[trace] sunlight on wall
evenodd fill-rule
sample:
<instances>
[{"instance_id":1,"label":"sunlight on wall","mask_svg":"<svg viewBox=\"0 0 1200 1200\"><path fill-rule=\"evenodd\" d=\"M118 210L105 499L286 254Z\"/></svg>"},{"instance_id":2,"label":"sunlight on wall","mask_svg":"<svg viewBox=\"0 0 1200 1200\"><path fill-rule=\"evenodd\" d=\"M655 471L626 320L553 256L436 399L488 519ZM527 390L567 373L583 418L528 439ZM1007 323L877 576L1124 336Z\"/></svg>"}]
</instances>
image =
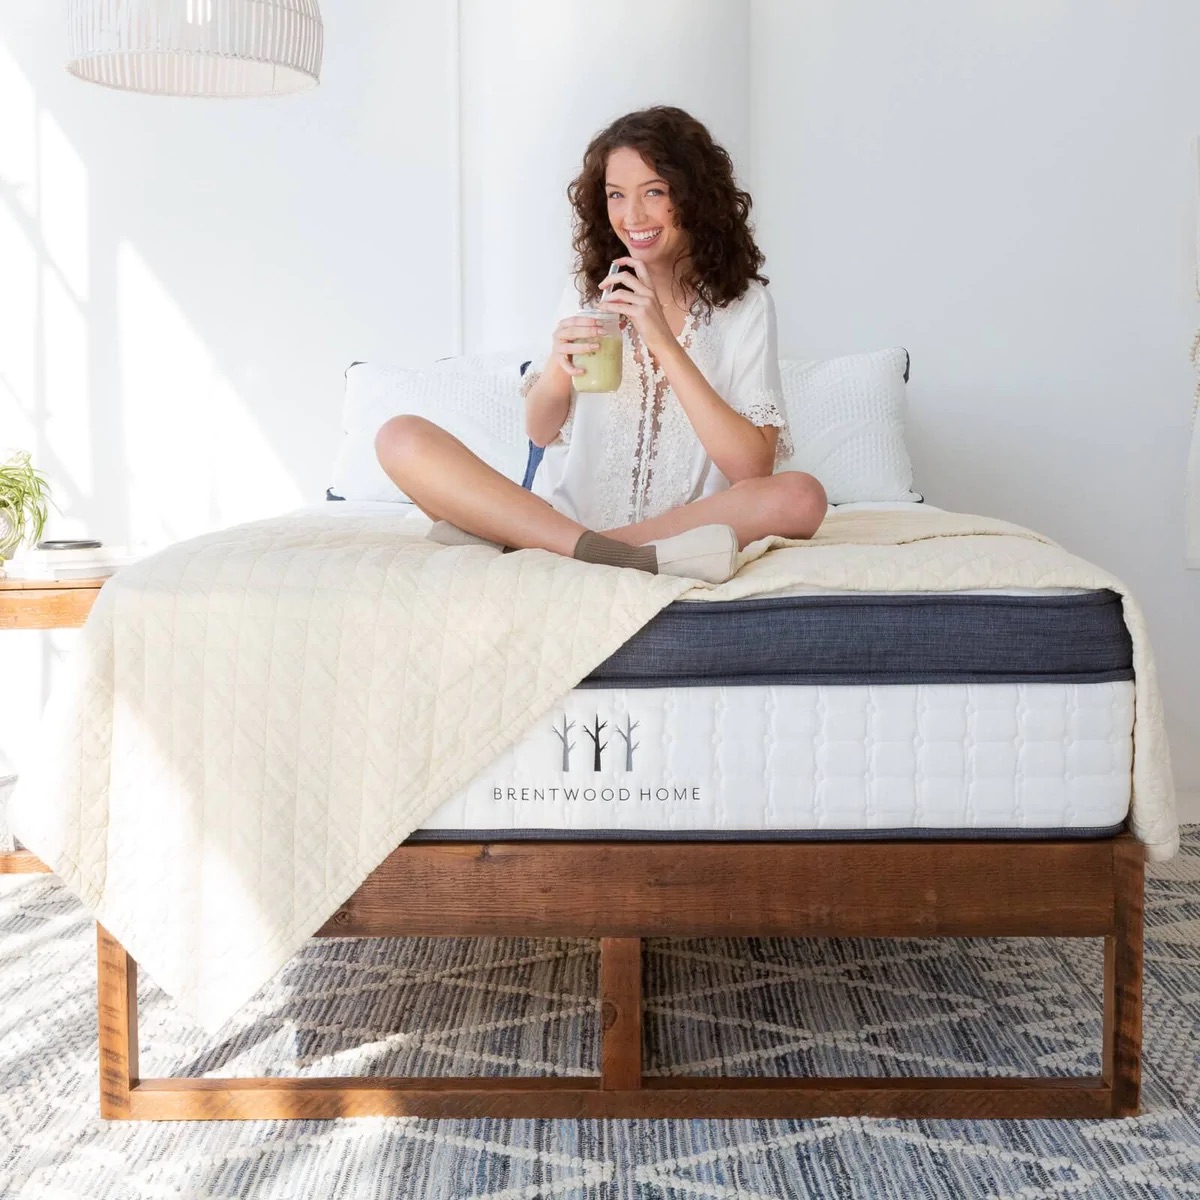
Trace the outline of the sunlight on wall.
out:
<instances>
[{"instance_id":1,"label":"sunlight on wall","mask_svg":"<svg viewBox=\"0 0 1200 1200\"><path fill-rule=\"evenodd\" d=\"M37 440L34 406L36 379L36 326L37 262L35 250L8 198L7 189L0 199L0 319L0 455L12 449L35 447Z\"/></svg>"},{"instance_id":2,"label":"sunlight on wall","mask_svg":"<svg viewBox=\"0 0 1200 1200\"><path fill-rule=\"evenodd\" d=\"M37 108L33 86L5 45L0 41L0 176L7 192L11 187L13 200L24 215L33 217L37 210L36 177L36 118Z\"/></svg>"},{"instance_id":3,"label":"sunlight on wall","mask_svg":"<svg viewBox=\"0 0 1200 1200\"><path fill-rule=\"evenodd\" d=\"M54 118L44 110L39 114L38 149L38 217L43 249L41 306L42 404L44 416L38 448L42 462L56 488L55 497L61 515L55 519L55 533L71 536L89 533L86 514L93 492L93 454L89 368L88 287L88 174L85 165Z\"/></svg>"},{"instance_id":4,"label":"sunlight on wall","mask_svg":"<svg viewBox=\"0 0 1200 1200\"><path fill-rule=\"evenodd\" d=\"M0 247L0 454L17 447L33 447L36 443L35 413L37 256L30 237L36 215L36 105L33 88L4 45L0 44Z\"/></svg>"},{"instance_id":5,"label":"sunlight on wall","mask_svg":"<svg viewBox=\"0 0 1200 1200\"><path fill-rule=\"evenodd\" d=\"M39 461L51 478L54 497L61 516L55 516L55 533L74 537L88 532L84 510L93 493L93 447L91 437L90 400L88 369L89 336L86 312L68 291L59 273L48 263L43 266L42 322L44 420L37 448Z\"/></svg>"},{"instance_id":6,"label":"sunlight on wall","mask_svg":"<svg viewBox=\"0 0 1200 1200\"><path fill-rule=\"evenodd\" d=\"M5 45L0 42L0 456L17 447L32 450L43 466L43 430L58 420L70 461L88 465L86 322L77 302L87 294L87 175L58 128L47 122L40 127L34 88ZM0 634L0 674L21 684L0 692L0 776L19 770L23 751L32 744L38 716L48 691L51 673L77 636L76 630L48 633L9 630ZM50 264L42 244L41 205L52 206L56 249L65 256L61 268ZM84 410L83 429L72 429L66 412ZM39 393L39 383L52 394L53 416L48 419L46 389ZM50 199L43 189L61 184L64 190ZM49 328L55 331L44 348L40 338Z\"/></svg>"},{"instance_id":7,"label":"sunlight on wall","mask_svg":"<svg viewBox=\"0 0 1200 1200\"><path fill-rule=\"evenodd\" d=\"M47 255L60 274L64 285L82 305L88 301L88 171L80 155L69 141L56 119L44 108L39 115L39 133L37 144L39 159L39 188L38 219Z\"/></svg>"},{"instance_id":8,"label":"sunlight on wall","mask_svg":"<svg viewBox=\"0 0 1200 1200\"><path fill-rule=\"evenodd\" d=\"M135 545L155 547L216 528L286 510L302 503L301 492L186 316L134 246L123 240L117 250L117 311L123 418L132 540Z\"/></svg>"},{"instance_id":9,"label":"sunlight on wall","mask_svg":"<svg viewBox=\"0 0 1200 1200\"><path fill-rule=\"evenodd\" d=\"M84 511L92 497L94 448L91 441L88 310L88 173L85 164L50 113L38 110L33 90L5 48L0 45L0 129L4 134L0 146L0 453L19 447L33 452L37 465L47 473L58 510L53 517L55 534L86 533Z\"/></svg>"}]
</instances>

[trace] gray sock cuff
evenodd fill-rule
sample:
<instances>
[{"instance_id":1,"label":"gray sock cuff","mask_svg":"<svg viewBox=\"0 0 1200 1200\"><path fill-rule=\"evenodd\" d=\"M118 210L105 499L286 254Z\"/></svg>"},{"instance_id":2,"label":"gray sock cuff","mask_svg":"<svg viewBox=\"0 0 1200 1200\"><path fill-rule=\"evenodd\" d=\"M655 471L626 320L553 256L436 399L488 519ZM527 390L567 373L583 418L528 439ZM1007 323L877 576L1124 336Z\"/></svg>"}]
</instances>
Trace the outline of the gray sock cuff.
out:
<instances>
[{"instance_id":1,"label":"gray sock cuff","mask_svg":"<svg viewBox=\"0 0 1200 1200\"><path fill-rule=\"evenodd\" d=\"M620 567L630 567L652 573L658 572L656 547L650 546L633 546L593 531L585 531L580 537L573 551L573 558L582 561Z\"/></svg>"}]
</instances>

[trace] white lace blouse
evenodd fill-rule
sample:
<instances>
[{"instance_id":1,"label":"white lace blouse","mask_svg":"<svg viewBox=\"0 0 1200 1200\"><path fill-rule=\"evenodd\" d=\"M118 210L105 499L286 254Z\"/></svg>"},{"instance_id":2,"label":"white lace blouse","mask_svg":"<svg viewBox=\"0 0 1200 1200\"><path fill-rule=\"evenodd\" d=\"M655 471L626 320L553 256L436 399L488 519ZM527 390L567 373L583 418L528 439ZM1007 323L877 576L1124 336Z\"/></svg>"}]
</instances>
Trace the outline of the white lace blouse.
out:
<instances>
[{"instance_id":1,"label":"white lace blouse","mask_svg":"<svg viewBox=\"0 0 1200 1200\"><path fill-rule=\"evenodd\" d=\"M630 321L622 319L625 329L621 387L614 393L572 393L568 412L558 436L545 447L531 490L589 529L604 530L643 520L727 488L730 484L706 452L661 368L648 352ZM791 436L784 416L774 305L767 288L753 280L744 296L704 318L698 305L687 315L679 341L715 391L737 412L757 426L776 426L780 429L775 458L776 467L793 454ZM560 299L555 322L579 310L583 302L571 278ZM541 372L530 368L522 381L521 394L526 396Z\"/></svg>"}]
</instances>

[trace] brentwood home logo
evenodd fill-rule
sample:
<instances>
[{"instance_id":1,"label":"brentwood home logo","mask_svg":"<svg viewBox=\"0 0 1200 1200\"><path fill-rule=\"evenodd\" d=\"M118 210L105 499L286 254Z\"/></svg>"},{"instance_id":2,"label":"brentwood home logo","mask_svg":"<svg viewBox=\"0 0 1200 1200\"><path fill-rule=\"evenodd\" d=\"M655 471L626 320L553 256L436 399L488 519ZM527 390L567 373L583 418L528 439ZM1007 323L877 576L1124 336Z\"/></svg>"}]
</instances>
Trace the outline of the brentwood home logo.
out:
<instances>
[{"instance_id":1,"label":"brentwood home logo","mask_svg":"<svg viewBox=\"0 0 1200 1200\"><path fill-rule=\"evenodd\" d=\"M559 743L553 750L563 774L571 773L573 754L576 773L630 773L634 771L634 755L642 744L633 736L640 723L626 713L623 727L602 721L598 712L591 723L579 728L588 741L584 742L571 736L578 724L563 713L559 725L550 726ZM521 787L493 788L494 799L515 801L574 800L629 801L636 795L639 801L701 803L701 789L695 786L677 787L632 787L615 785L599 787L577 786Z\"/></svg>"},{"instance_id":2,"label":"brentwood home logo","mask_svg":"<svg viewBox=\"0 0 1200 1200\"><path fill-rule=\"evenodd\" d=\"M602 768L602 757L610 742L600 740L602 732L609 724L601 721L597 713L592 727L583 726L583 731L592 742L592 771L599 772ZM553 727L553 731L561 742L562 756L562 770L567 773L570 769L570 756L577 743L569 740L570 731L575 727L575 721L568 722L565 713L562 718L562 728ZM625 757L624 768L627 772L633 770L633 754L640 744L632 740L633 731L641 723L633 720L626 714L626 729L616 728L615 733L623 739Z\"/></svg>"}]
</instances>

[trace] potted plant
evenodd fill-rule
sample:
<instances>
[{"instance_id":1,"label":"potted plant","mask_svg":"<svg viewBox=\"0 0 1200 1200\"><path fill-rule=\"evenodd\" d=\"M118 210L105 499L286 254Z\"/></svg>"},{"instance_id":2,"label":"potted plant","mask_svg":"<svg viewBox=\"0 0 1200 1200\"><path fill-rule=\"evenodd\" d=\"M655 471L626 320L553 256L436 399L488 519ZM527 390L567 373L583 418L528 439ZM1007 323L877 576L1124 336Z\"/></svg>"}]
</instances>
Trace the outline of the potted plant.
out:
<instances>
[{"instance_id":1,"label":"potted plant","mask_svg":"<svg viewBox=\"0 0 1200 1200\"><path fill-rule=\"evenodd\" d=\"M48 515L49 492L45 477L32 465L29 452L17 452L0 465L0 560L7 558L27 540L35 542L41 537Z\"/></svg>"}]
</instances>

